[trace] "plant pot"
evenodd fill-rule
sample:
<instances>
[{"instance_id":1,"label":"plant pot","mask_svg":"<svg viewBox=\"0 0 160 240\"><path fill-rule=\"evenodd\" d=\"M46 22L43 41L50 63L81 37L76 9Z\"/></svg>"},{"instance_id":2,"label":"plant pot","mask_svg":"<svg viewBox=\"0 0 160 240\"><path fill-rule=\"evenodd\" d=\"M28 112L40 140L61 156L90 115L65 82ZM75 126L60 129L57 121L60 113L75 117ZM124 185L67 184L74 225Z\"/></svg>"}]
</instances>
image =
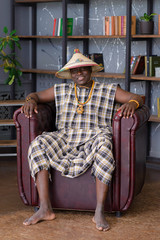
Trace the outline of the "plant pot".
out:
<instances>
[{"instance_id":1,"label":"plant pot","mask_svg":"<svg viewBox=\"0 0 160 240\"><path fill-rule=\"evenodd\" d=\"M140 24L140 34L153 34L154 26L154 21L147 21L149 22L145 21L141 21Z\"/></svg>"}]
</instances>

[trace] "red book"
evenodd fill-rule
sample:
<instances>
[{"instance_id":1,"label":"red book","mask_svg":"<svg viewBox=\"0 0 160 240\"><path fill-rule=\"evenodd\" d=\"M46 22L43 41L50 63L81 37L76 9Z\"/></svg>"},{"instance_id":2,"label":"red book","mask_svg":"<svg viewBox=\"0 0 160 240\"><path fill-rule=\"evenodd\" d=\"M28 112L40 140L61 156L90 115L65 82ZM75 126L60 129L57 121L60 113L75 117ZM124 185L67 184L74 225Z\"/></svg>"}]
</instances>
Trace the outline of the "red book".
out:
<instances>
[{"instance_id":1,"label":"red book","mask_svg":"<svg viewBox=\"0 0 160 240\"><path fill-rule=\"evenodd\" d=\"M137 60L138 56L131 56L130 70L131 74L133 74L133 71Z\"/></svg>"},{"instance_id":2,"label":"red book","mask_svg":"<svg viewBox=\"0 0 160 240\"><path fill-rule=\"evenodd\" d=\"M145 65L145 61L144 56L139 55L137 58L135 65L133 69L132 74L142 74L144 71Z\"/></svg>"},{"instance_id":3,"label":"red book","mask_svg":"<svg viewBox=\"0 0 160 240\"><path fill-rule=\"evenodd\" d=\"M55 36L56 23L56 18L54 18L53 29L53 36Z\"/></svg>"},{"instance_id":4,"label":"red book","mask_svg":"<svg viewBox=\"0 0 160 240\"><path fill-rule=\"evenodd\" d=\"M109 16L106 16L105 19L105 35L108 35L109 37Z\"/></svg>"}]
</instances>

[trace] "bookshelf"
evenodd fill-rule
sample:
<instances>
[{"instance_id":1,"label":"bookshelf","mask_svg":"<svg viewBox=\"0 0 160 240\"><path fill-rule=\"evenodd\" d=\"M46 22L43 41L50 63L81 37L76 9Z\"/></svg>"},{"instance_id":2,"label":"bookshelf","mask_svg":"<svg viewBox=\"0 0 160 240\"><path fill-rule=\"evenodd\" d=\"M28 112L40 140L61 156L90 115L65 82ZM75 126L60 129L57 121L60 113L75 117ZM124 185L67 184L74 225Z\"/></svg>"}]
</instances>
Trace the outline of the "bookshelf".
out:
<instances>
[{"instance_id":1,"label":"bookshelf","mask_svg":"<svg viewBox=\"0 0 160 240\"><path fill-rule=\"evenodd\" d=\"M152 43L153 39L160 39L160 35L156 34L152 35L145 35L137 34L131 35L131 27L132 0L126 0L126 13L127 27L126 36L118 35L109 36L103 35L89 35L88 29L89 27L89 23L88 19L89 15L89 4L91 0L84 1L84 0L49 0L15 0L15 6L23 6L36 8L36 3L61 2L62 6L62 14L65 23L67 18L67 10L68 4L78 4L76 3L84 4L84 25L83 27L84 31L84 35L67 36L66 31L66 25L64 24L64 33L62 37L58 36L53 36L37 35L36 26L34 25L32 34L26 35L19 35L19 38L23 41L31 41L33 45L33 49L35 48L37 41L43 40L46 41L49 39L57 41L62 41L62 65L66 64L67 47L67 43L71 40L76 41L82 41L83 45L84 53L88 53L89 46L89 42L93 39L100 40L112 40L116 40L120 39L125 41L126 46L125 61L126 73L124 74L120 73L108 72L104 72L96 73L92 76L98 78L119 79L123 79L125 86L125 90L130 90L130 86L131 82L142 81L145 83L146 93L145 92L146 100L146 104L150 106L151 96L150 90L151 88L151 82L159 82L160 78L154 77L147 77L143 75L130 75L131 42L138 41L145 41L147 44L146 48L146 52L148 56L152 53ZM33 54L33 63L35 63L30 67L22 69L23 73L29 74L33 74L33 89L35 89L36 81L36 75L39 74L44 75L55 75L57 70L51 70L36 68L36 59L34 59L34 56L36 56L36 49ZM147 12L149 13L153 12L153 1L149 0L146 0L147 4ZM154 115L150 117L149 123L159 123L160 119ZM36 19L35 13L37 11L33 10L33 19Z\"/></svg>"},{"instance_id":2,"label":"bookshelf","mask_svg":"<svg viewBox=\"0 0 160 240\"><path fill-rule=\"evenodd\" d=\"M14 147L15 149L17 143L16 139L5 140L3 139L1 140L0 141L0 157L11 156L16 156L16 154L14 150ZM0 107L9 107L13 108L17 107L18 108L23 105L25 101L23 100L1 100L0 103ZM7 127L5 126L15 127L15 125L13 119L0 119L0 126ZM4 150L9 147L12 151L8 153L8 152Z\"/></svg>"}]
</instances>

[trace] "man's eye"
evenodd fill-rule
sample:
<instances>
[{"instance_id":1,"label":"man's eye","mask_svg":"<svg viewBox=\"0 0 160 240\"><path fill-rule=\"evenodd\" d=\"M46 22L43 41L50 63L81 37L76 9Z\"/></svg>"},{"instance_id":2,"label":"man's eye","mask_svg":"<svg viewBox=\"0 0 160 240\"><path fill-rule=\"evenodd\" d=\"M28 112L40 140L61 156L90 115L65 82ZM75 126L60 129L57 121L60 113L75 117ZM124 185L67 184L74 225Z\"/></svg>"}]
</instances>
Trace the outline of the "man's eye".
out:
<instances>
[{"instance_id":1,"label":"man's eye","mask_svg":"<svg viewBox=\"0 0 160 240\"><path fill-rule=\"evenodd\" d=\"M79 71L75 70L71 70L72 73L77 73Z\"/></svg>"}]
</instances>

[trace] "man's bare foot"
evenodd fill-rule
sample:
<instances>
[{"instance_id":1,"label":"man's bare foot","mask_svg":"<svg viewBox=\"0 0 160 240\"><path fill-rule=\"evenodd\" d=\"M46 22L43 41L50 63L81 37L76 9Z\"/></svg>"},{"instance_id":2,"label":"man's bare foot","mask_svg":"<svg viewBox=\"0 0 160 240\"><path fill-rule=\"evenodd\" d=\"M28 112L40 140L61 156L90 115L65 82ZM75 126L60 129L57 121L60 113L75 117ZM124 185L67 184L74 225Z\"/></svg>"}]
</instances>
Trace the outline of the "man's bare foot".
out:
<instances>
[{"instance_id":1,"label":"man's bare foot","mask_svg":"<svg viewBox=\"0 0 160 240\"><path fill-rule=\"evenodd\" d=\"M48 209L44 210L45 209L41 208L34 214L32 214L34 215L24 221L23 224L26 226L32 225L38 223L40 221L47 220L51 220L55 219L55 214L51 211L53 210Z\"/></svg>"},{"instance_id":2,"label":"man's bare foot","mask_svg":"<svg viewBox=\"0 0 160 240\"><path fill-rule=\"evenodd\" d=\"M96 224L96 228L100 231L108 231L110 229L109 225L106 220L104 214L102 212L98 213L96 212L93 218L92 217L92 221Z\"/></svg>"}]
</instances>

